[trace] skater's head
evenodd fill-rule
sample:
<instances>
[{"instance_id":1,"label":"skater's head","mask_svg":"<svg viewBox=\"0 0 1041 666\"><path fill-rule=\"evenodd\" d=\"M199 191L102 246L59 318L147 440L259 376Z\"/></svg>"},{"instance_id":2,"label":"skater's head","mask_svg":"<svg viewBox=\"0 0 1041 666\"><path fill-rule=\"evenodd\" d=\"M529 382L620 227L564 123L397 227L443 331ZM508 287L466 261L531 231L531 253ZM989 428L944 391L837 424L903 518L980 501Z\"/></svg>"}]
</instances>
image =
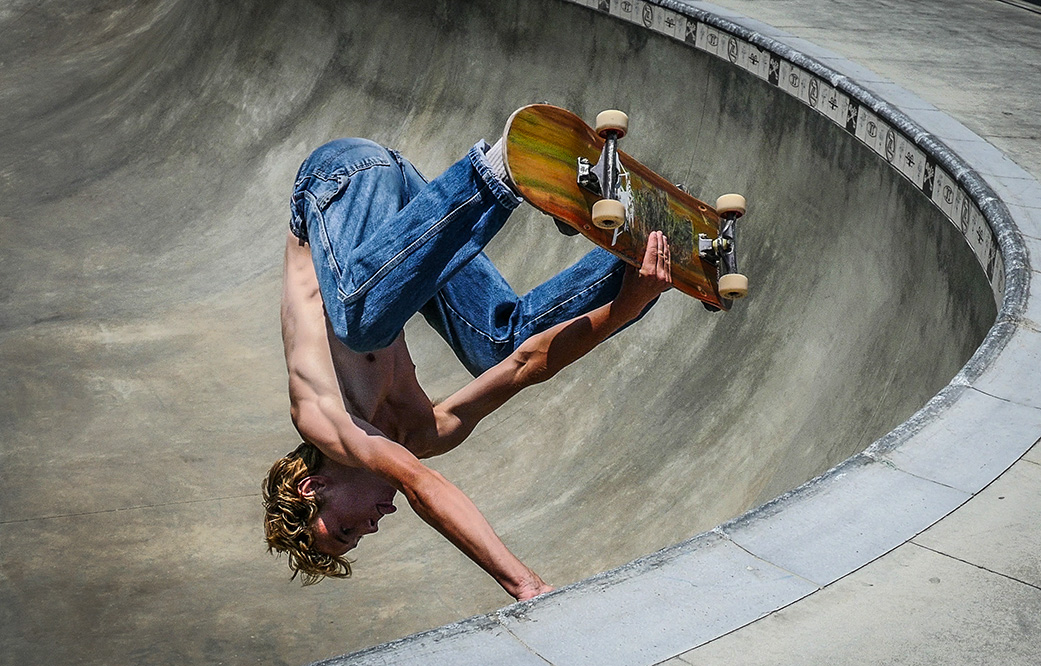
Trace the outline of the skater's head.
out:
<instances>
[{"instance_id":1,"label":"skater's head","mask_svg":"<svg viewBox=\"0 0 1041 666\"><path fill-rule=\"evenodd\" d=\"M263 484L263 498L265 509L265 534L270 552L287 553L293 577L302 572L304 585L316 583L326 576L342 578L350 576L351 566L345 554L355 548L362 537L378 531L378 521L396 510L393 504L395 489L379 477L365 470L340 465L328 459L313 445L303 442L298 448L273 464Z\"/></svg>"}]
</instances>

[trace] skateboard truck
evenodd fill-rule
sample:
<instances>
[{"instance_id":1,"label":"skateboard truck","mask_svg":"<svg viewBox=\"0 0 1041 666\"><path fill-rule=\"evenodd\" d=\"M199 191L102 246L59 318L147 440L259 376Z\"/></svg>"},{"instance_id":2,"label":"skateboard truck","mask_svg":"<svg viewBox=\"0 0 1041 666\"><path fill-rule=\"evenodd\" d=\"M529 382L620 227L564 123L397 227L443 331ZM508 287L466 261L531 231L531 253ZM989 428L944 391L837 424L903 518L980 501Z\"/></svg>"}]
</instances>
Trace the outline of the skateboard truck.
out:
<instances>
[{"instance_id":1,"label":"skateboard truck","mask_svg":"<svg viewBox=\"0 0 1041 666\"><path fill-rule=\"evenodd\" d=\"M577 167L577 181L579 186L603 198L594 204L591 212L593 224L602 229L616 229L626 224L626 213L625 206L620 200L620 191L621 169L618 157L617 142L627 133L628 117L622 111L610 110L599 113L596 120L596 131L605 141L599 160L594 166L587 158L579 157Z\"/></svg>"},{"instance_id":2,"label":"skateboard truck","mask_svg":"<svg viewBox=\"0 0 1041 666\"><path fill-rule=\"evenodd\" d=\"M605 188L600 184L608 180L604 174L604 160L605 154L601 153L601 161L594 165L587 158L579 157L577 161L577 181L579 185L585 189L601 196L605 196L604 191ZM603 151L607 149L606 143Z\"/></svg>"},{"instance_id":3,"label":"skateboard truck","mask_svg":"<svg viewBox=\"0 0 1041 666\"><path fill-rule=\"evenodd\" d=\"M720 296L729 301L746 297L748 292L748 282L747 277L738 272L736 249L736 222L745 213L746 203L743 196L735 194L728 194L717 198L716 209L720 219L719 234L715 240L702 233L698 235L699 256L717 266L718 286Z\"/></svg>"},{"instance_id":4,"label":"skateboard truck","mask_svg":"<svg viewBox=\"0 0 1041 666\"><path fill-rule=\"evenodd\" d=\"M703 233L699 233L698 237L699 243L699 252L701 257L715 264L725 254L732 251L734 242L722 236L714 239Z\"/></svg>"}]
</instances>

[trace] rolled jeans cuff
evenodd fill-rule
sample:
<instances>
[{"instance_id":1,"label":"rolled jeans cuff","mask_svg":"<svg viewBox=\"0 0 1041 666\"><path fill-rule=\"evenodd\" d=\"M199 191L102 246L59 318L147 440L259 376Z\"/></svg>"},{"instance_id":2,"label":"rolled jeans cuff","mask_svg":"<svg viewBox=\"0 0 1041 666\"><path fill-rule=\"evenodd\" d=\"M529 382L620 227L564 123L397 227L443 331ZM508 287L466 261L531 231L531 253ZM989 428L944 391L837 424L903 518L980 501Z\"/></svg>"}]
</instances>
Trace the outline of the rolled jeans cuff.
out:
<instances>
[{"instance_id":1,"label":"rolled jeans cuff","mask_svg":"<svg viewBox=\"0 0 1041 666\"><path fill-rule=\"evenodd\" d=\"M500 204L511 211L517 208L523 200L513 192L510 187L497 176L487 160L486 153L490 148L489 144L481 138L469 151L468 156L475 169L487 185Z\"/></svg>"}]
</instances>

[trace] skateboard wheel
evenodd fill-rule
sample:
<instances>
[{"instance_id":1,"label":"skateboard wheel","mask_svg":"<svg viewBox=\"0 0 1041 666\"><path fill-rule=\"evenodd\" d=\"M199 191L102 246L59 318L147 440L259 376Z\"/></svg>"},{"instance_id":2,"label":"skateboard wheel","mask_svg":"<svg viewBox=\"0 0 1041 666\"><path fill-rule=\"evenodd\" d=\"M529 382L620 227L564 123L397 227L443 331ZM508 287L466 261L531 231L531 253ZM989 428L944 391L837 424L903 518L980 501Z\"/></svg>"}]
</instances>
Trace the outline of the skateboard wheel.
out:
<instances>
[{"instance_id":1,"label":"skateboard wheel","mask_svg":"<svg viewBox=\"0 0 1041 666\"><path fill-rule=\"evenodd\" d=\"M726 194L718 197L715 208L718 214L722 215L729 212L735 212L740 216L746 212L746 200L741 194Z\"/></svg>"},{"instance_id":2,"label":"skateboard wheel","mask_svg":"<svg viewBox=\"0 0 1041 666\"><path fill-rule=\"evenodd\" d=\"M748 292L748 280L746 276L738 273L731 273L722 276L719 280L718 285L719 293L723 298L733 300L740 299L746 297Z\"/></svg>"},{"instance_id":3,"label":"skateboard wheel","mask_svg":"<svg viewBox=\"0 0 1041 666\"><path fill-rule=\"evenodd\" d=\"M628 117L624 112L617 110L605 110L598 114L596 118L595 127L596 133L603 138L608 138L607 133L612 131L617 133L617 138L621 138L627 133L628 123Z\"/></svg>"},{"instance_id":4,"label":"skateboard wheel","mask_svg":"<svg viewBox=\"0 0 1041 666\"><path fill-rule=\"evenodd\" d=\"M622 226L625 222L625 206L620 201L612 199L601 199L593 204L591 214L593 224L597 227L603 229L614 229Z\"/></svg>"}]
</instances>

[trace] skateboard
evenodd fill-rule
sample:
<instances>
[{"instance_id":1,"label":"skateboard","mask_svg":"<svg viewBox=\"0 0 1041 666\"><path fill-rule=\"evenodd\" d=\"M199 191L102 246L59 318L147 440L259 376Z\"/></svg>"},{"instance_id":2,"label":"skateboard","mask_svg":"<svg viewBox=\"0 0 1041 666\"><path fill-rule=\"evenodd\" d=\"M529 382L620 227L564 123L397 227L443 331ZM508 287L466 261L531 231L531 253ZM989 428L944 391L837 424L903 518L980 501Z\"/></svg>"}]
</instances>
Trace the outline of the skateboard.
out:
<instances>
[{"instance_id":1,"label":"skateboard","mask_svg":"<svg viewBox=\"0 0 1041 666\"><path fill-rule=\"evenodd\" d=\"M650 232L661 229L669 240L672 262L673 287L702 301L712 311L729 310L733 301L747 295L748 279L737 271L735 222L745 213L744 197L734 194L721 196L713 207L697 199L618 149L617 144L628 131L628 117L620 111L605 111L598 116L595 129L566 109L543 103L521 107L508 120L504 134L504 150L507 173L518 192L530 204L631 264L640 267Z\"/></svg>"}]
</instances>

